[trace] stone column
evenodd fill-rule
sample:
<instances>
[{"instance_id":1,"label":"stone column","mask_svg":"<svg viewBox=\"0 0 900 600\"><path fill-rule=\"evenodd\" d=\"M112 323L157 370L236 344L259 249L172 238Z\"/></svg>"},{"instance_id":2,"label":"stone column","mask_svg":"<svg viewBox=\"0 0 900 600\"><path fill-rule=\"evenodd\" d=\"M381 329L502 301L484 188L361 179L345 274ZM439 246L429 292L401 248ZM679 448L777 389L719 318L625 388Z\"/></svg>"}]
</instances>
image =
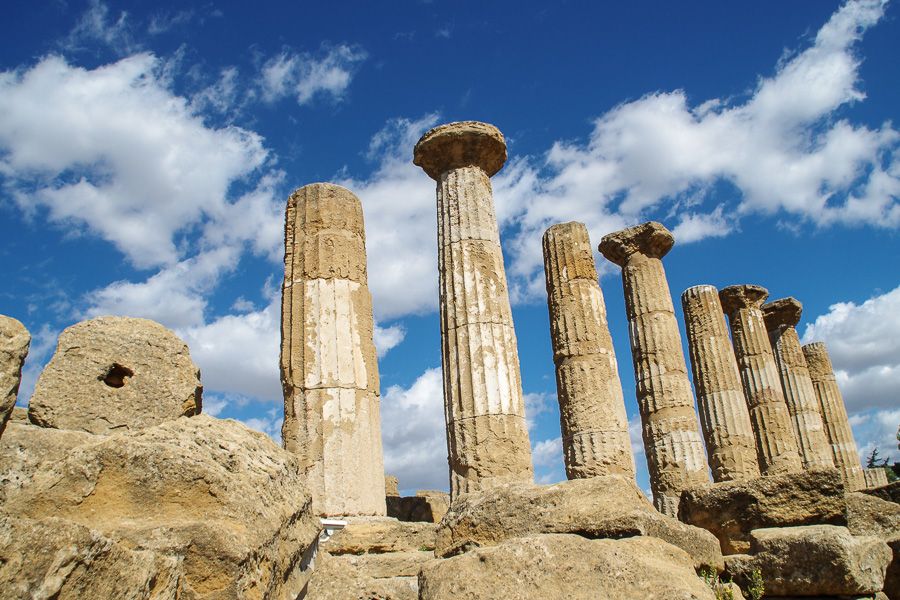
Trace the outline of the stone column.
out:
<instances>
[{"instance_id":1,"label":"stone column","mask_svg":"<svg viewBox=\"0 0 900 600\"><path fill-rule=\"evenodd\" d=\"M649 222L604 236L599 246L600 252L609 260L622 267L622 274L636 384L637 399L642 421L642 431L655 505L659 511L670 516L676 517L681 491L709 481L707 463L700 434L673 304L661 259L674 245L673 235L660 223Z\"/></svg>"},{"instance_id":2,"label":"stone column","mask_svg":"<svg viewBox=\"0 0 900 600\"><path fill-rule=\"evenodd\" d=\"M848 490L856 490L865 488L865 481L857 449L843 399L834 374L832 364L824 343L815 341L802 347L818 402L827 438L830 444L834 464L841 472Z\"/></svg>"},{"instance_id":3,"label":"stone column","mask_svg":"<svg viewBox=\"0 0 900 600\"><path fill-rule=\"evenodd\" d=\"M288 198L285 229L285 276L282 294L281 376L286 406L282 434L284 447L299 456L316 513L323 516L384 515L386 511L379 400L379 378L373 335L374 326L371 297L367 285L364 223L360 201L348 190L334 184L320 183L300 187Z\"/></svg>"},{"instance_id":4,"label":"stone column","mask_svg":"<svg viewBox=\"0 0 900 600\"><path fill-rule=\"evenodd\" d=\"M506 161L506 147L502 134L492 125L469 121L443 125L429 131L417 142L413 161L437 182L438 242L441 336L445 415L447 428L451 497L513 481L533 481L533 470L525 414L518 355L490 179Z\"/></svg>"},{"instance_id":5,"label":"stone column","mask_svg":"<svg viewBox=\"0 0 900 600\"><path fill-rule=\"evenodd\" d=\"M814 389L795 326L799 322L802 311L802 303L790 297L777 300L764 305L762 309L772 348L775 355L783 390L804 469L833 468L834 464Z\"/></svg>"},{"instance_id":6,"label":"stone column","mask_svg":"<svg viewBox=\"0 0 900 600\"><path fill-rule=\"evenodd\" d=\"M713 480L717 482L750 479L760 476L754 435L740 377L717 289L710 285L699 285L687 289L681 296L687 335L693 378L699 408L700 420L706 444Z\"/></svg>"},{"instance_id":7,"label":"stone column","mask_svg":"<svg viewBox=\"0 0 900 600\"><path fill-rule=\"evenodd\" d=\"M634 479L635 468L628 430L628 423L614 349L607 322L604 299L600 288L587 229L582 223L570 222L551 226L543 235L543 252L552 342L556 374L564 459L569 480L620 473Z\"/></svg>"},{"instance_id":8,"label":"stone column","mask_svg":"<svg viewBox=\"0 0 900 600\"><path fill-rule=\"evenodd\" d=\"M796 472L803 469L790 417L781 387L778 370L766 330L761 307L768 295L767 289L754 285L728 286L719 292L724 311L729 317L734 349L756 439L760 470L763 475L769 475Z\"/></svg>"},{"instance_id":9,"label":"stone column","mask_svg":"<svg viewBox=\"0 0 900 600\"><path fill-rule=\"evenodd\" d=\"M11 317L0 315L0 437L4 433L5 427L14 407L17 397L21 376L22 368L30 346L31 336L22 323Z\"/></svg>"}]
</instances>

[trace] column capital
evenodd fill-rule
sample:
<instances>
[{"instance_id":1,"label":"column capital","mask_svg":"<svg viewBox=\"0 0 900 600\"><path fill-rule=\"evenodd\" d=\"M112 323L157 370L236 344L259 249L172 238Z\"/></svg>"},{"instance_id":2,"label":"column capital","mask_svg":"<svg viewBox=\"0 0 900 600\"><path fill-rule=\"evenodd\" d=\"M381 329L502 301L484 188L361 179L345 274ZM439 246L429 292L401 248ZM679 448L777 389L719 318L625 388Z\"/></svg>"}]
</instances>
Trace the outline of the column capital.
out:
<instances>
[{"instance_id":1,"label":"column capital","mask_svg":"<svg viewBox=\"0 0 900 600\"><path fill-rule=\"evenodd\" d=\"M630 256L639 253L652 258L661 258L667 254L674 244L674 236L665 226L658 222L650 221L605 235L598 246L598 250L610 261L620 266L624 266Z\"/></svg>"},{"instance_id":2,"label":"column capital","mask_svg":"<svg viewBox=\"0 0 900 600\"><path fill-rule=\"evenodd\" d=\"M792 297L787 297L769 302L762 307L763 314L767 330L771 332L783 327L793 327L798 324L802 313L802 304L796 299Z\"/></svg>"},{"instance_id":3,"label":"column capital","mask_svg":"<svg viewBox=\"0 0 900 600\"><path fill-rule=\"evenodd\" d=\"M735 285L724 288L718 293L723 307L723 312L731 318L734 313L743 308L760 308L768 297L768 290L758 285L747 284L745 285Z\"/></svg>"},{"instance_id":4,"label":"column capital","mask_svg":"<svg viewBox=\"0 0 900 600\"><path fill-rule=\"evenodd\" d=\"M439 180L442 174L453 169L469 166L478 166L490 177L497 173L503 166L507 158L507 150L503 135L494 125L476 121L464 121L440 125L426 132L417 143L414 149L414 164L421 167L433 180Z\"/></svg>"}]
</instances>

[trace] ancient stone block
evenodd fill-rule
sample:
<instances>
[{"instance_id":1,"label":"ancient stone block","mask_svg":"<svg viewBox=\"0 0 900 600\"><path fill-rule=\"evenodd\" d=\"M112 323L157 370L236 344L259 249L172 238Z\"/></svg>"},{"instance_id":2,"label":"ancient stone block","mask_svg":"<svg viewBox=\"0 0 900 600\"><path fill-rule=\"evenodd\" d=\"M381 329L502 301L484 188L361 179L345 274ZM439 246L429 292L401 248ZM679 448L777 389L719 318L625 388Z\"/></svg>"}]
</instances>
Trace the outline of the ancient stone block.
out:
<instances>
[{"instance_id":1,"label":"ancient stone block","mask_svg":"<svg viewBox=\"0 0 900 600\"><path fill-rule=\"evenodd\" d=\"M720 299L725 313L729 318L734 349L756 439L760 471L764 475L798 472L803 468L789 411L785 400L778 369L766 329L761 306L768 296L767 289L754 285L735 285L720 290Z\"/></svg>"},{"instance_id":2,"label":"ancient stone block","mask_svg":"<svg viewBox=\"0 0 900 600\"><path fill-rule=\"evenodd\" d=\"M397 477L389 475L385 475L385 490L386 496L397 497L395 496L400 496L399 489L399 482Z\"/></svg>"},{"instance_id":3,"label":"ancient stone block","mask_svg":"<svg viewBox=\"0 0 900 600\"><path fill-rule=\"evenodd\" d=\"M835 468L763 477L750 480L718 483L688 490L682 495L679 517L682 521L710 531L719 539L723 552L727 554L744 553L749 550L751 531L762 528L822 524L847 525L845 490L839 473Z\"/></svg>"},{"instance_id":4,"label":"ancient stone block","mask_svg":"<svg viewBox=\"0 0 900 600\"><path fill-rule=\"evenodd\" d=\"M31 337L26 328L17 320L0 314L0 436L2 436L7 422L11 415L16 402L21 376L22 368L30 346Z\"/></svg>"},{"instance_id":5,"label":"ancient stone block","mask_svg":"<svg viewBox=\"0 0 900 600\"><path fill-rule=\"evenodd\" d=\"M884 486L874 488L859 490L863 493L877 497L883 500L891 501L896 503L900 503L900 481L896 481Z\"/></svg>"},{"instance_id":6,"label":"ancient stone block","mask_svg":"<svg viewBox=\"0 0 900 600\"><path fill-rule=\"evenodd\" d=\"M447 512L449 505L449 494L436 491L418 491L415 497L387 496L387 516L395 518L401 521L418 521L436 523L440 521Z\"/></svg>"},{"instance_id":7,"label":"ancient stone block","mask_svg":"<svg viewBox=\"0 0 900 600\"><path fill-rule=\"evenodd\" d=\"M634 477L635 468L628 430L628 423L614 349L607 323L605 304L599 285L587 229L582 223L572 222L551 226L543 236L544 263L561 424L563 453L568 479L618 474Z\"/></svg>"},{"instance_id":8,"label":"ancient stone block","mask_svg":"<svg viewBox=\"0 0 900 600\"><path fill-rule=\"evenodd\" d=\"M636 383L637 401L641 416L643 438L655 507L666 515L676 516L681 491L709 481L708 467L700 434L673 304L661 259L674 246L674 237L661 223L649 222L604 236L598 250L608 259L621 267Z\"/></svg>"},{"instance_id":9,"label":"ancient stone block","mask_svg":"<svg viewBox=\"0 0 900 600\"><path fill-rule=\"evenodd\" d=\"M802 347L818 402L826 434L830 444L835 466L841 471L849 490L860 490L866 487L857 448L841 393L836 380L831 362L824 343L814 342Z\"/></svg>"},{"instance_id":10,"label":"ancient stone block","mask_svg":"<svg viewBox=\"0 0 900 600\"><path fill-rule=\"evenodd\" d=\"M704 436L713 480L719 482L754 478L760 475L753 431L736 361L716 288L710 285L699 285L687 289L682 295L682 302L694 383L699 409L701 426Z\"/></svg>"},{"instance_id":11,"label":"ancient stone block","mask_svg":"<svg viewBox=\"0 0 900 600\"><path fill-rule=\"evenodd\" d=\"M762 572L767 597L802 595L807 596L828 596L874 594L882 590L886 568L891 559L891 552L887 545L876 537L853 537L846 528L828 525L759 529L752 532L750 555L737 555L726 557L727 571L739 585L744 585L755 568Z\"/></svg>"},{"instance_id":12,"label":"ancient stone block","mask_svg":"<svg viewBox=\"0 0 900 600\"><path fill-rule=\"evenodd\" d=\"M867 489L883 487L888 485L888 480L886 468L868 468L864 470L864 476Z\"/></svg>"},{"instance_id":13,"label":"ancient stone block","mask_svg":"<svg viewBox=\"0 0 900 600\"><path fill-rule=\"evenodd\" d=\"M199 370L193 362L186 344L168 329L151 320L123 317L100 317L73 325L62 332L54 355L39 377L28 408L30 421L44 427L78 430L99 434L145 428L183 416L192 416L200 413L202 388Z\"/></svg>"},{"instance_id":14,"label":"ancient stone block","mask_svg":"<svg viewBox=\"0 0 900 600\"><path fill-rule=\"evenodd\" d=\"M762 308L765 321L778 368L786 403L790 414L803 468L828 468L834 465L813 385L795 326L799 321L803 307L795 298L784 298L765 304Z\"/></svg>"},{"instance_id":15,"label":"ancient stone block","mask_svg":"<svg viewBox=\"0 0 900 600\"><path fill-rule=\"evenodd\" d=\"M492 125L468 121L443 125L428 131L414 148L414 160L437 184L439 288L444 398L448 440L451 496L514 481L531 481L534 476L525 416L519 361L490 181L506 160L506 147L502 134Z\"/></svg>"},{"instance_id":16,"label":"ancient stone block","mask_svg":"<svg viewBox=\"0 0 900 600\"><path fill-rule=\"evenodd\" d=\"M421 522L401 522L393 518L375 517L356 517L348 520L348 525L336 533L322 546L332 555L421 551L434 551L436 524Z\"/></svg>"},{"instance_id":17,"label":"ancient stone block","mask_svg":"<svg viewBox=\"0 0 900 600\"><path fill-rule=\"evenodd\" d=\"M506 539L539 533L575 533L592 538L621 538L645 535L659 538L683 549L693 558L696 567L708 566L721 569L722 560L718 542L712 534L699 528L686 525L655 510L630 478L617 475L572 480L548 486L512 484L462 496L455 501L438 527L435 555L450 556L476 547L495 545Z\"/></svg>"},{"instance_id":18,"label":"ancient stone block","mask_svg":"<svg viewBox=\"0 0 900 600\"><path fill-rule=\"evenodd\" d=\"M364 224L361 203L348 189L332 184L316 183L299 188L288 199L285 223L285 277L282 292L281 380L284 391L285 413L281 436L286 449L297 454L313 499L314 512L321 515L385 515L385 485L381 435L378 366L373 338L374 326L371 296L367 286Z\"/></svg>"},{"instance_id":19,"label":"ancient stone block","mask_svg":"<svg viewBox=\"0 0 900 600\"><path fill-rule=\"evenodd\" d=\"M619 540L589 539L576 535L544 534L510 539L492 547L482 548L446 560L427 562L420 576L420 599L425 600L480 600L488 598L515 598L521 600L546 600L550 599L591 600L610 598L621 600L715 600L715 593L694 573L692 560L686 552L661 540L648 537L637 537Z\"/></svg>"}]
</instances>

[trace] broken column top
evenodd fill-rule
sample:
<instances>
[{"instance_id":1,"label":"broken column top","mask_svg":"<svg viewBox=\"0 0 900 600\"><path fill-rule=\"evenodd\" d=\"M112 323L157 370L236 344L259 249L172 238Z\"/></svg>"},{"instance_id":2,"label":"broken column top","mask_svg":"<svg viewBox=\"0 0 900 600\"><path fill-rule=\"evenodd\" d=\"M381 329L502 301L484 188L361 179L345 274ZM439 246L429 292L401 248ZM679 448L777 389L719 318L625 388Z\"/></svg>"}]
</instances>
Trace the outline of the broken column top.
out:
<instances>
[{"instance_id":1,"label":"broken column top","mask_svg":"<svg viewBox=\"0 0 900 600\"><path fill-rule=\"evenodd\" d=\"M546 230L543 237L543 243L546 254L550 245L562 246L563 250L557 259L560 264L558 270L559 284L580 279L585 279L596 282L597 278L596 268L591 250L589 236L586 226L580 222L573 221L553 225Z\"/></svg>"},{"instance_id":2,"label":"broken column top","mask_svg":"<svg viewBox=\"0 0 900 600\"><path fill-rule=\"evenodd\" d=\"M302 211L302 217L300 221L309 232L325 229L341 229L351 231L365 238L363 213L361 203L353 192L342 186L331 183L312 183L298 188L289 196L287 206L289 211L299 206Z\"/></svg>"},{"instance_id":3,"label":"broken column top","mask_svg":"<svg viewBox=\"0 0 900 600\"><path fill-rule=\"evenodd\" d=\"M792 297L787 297L770 302L764 305L762 309L766 326L769 331L773 331L781 327L793 327L799 322L802 312L802 304L796 299Z\"/></svg>"},{"instance_id":4,"label":"broken column top","mask_svg":"<svg viewBox=\"0 0 900 600\"><path fill-rule=\"evenodd\" d=\"M507 158L506 144L502 133L493 125L476 121L463 121L441 125L430 130L423 135L414 148L414 164L421 167L432 179L439 180L442 174L453 169L469 166L478 166L490 177L497 173L503 166Z\"/></svg>"},{"instance_id":5,"label":"broken column top","mask_svg":"<svg viewBox=\"0 0 900 600\"><path fill-rule=\"evenodd\" d=\"M599 251L609 260L622 267L631 255L638 253L654 258L662 258L673 246L675 241L672 233L661 223L650 221L605 235L598 246Z\"/></svg>"},{"instance_id":6,"label":"broken column top","mask_svg":"<svg viewBox=\"0 0 900 600\"><path fill-rule=\"evenodd\" d=\"M762 286L748 284L744 285L735 285L724 288L718 293L721 301L724 313L730 316L742 308L760 308L768 296L768 290Z\"/></svg>"},{"instance_id":7,"label":"broken column top","mask_svg":"<svg viewBox=\"0 0 900 600\"><path fill-rule=\"evenodd\" d=\"M804 345L802 348L806 359L811 377L815 380L828 379L833 378L833 367L824 342L813 342Z\"/></svg>"}]
</instances>

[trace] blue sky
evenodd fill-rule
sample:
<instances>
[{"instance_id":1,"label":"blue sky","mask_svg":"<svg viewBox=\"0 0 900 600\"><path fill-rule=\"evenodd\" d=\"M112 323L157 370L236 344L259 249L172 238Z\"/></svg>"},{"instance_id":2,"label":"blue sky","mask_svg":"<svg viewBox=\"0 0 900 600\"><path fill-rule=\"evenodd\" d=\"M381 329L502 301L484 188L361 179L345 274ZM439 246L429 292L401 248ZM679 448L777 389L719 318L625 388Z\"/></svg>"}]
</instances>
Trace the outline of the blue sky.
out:
<instances>
[{"instance_id":1,"label":"blue sky","mask_svg":"<svg viewBox=\"0 0 900 600\"><path fill-rule=\"evenodd\" d=\"M34 336L20 397L24 405L63 328L91 315L120 314L157 319L183 336L203 374L205 412L239 419L278 438L282 410L277 358L284 202L292 189L314 181L341 182L361 197L366 216L369 276L378 327L386 467L406 490L447 487L440 370L433 182L411 164L412 146L425 129L441 122L473 118L496 124L507 136L510 160L493 182L513 302L537 478L544 482L564 478L539 239L549 224L573 219L587 223L595 247L603 234L646 219L660 220L676 233L677 244L664 262L680 319L680 292L694 284L760 283L776 298L793 294L805 304L800 336L828 343L863 454L873 447L899 458L893 437L900 419L900 148L900 10L894 2L792 2L592 3L466 2L318 3L12 2L0 27L0 227L0 312L22 320ZM640 484L647 489L621 285L616 268L597 256L638 460Z\"/></svg>"}]
</instances>

